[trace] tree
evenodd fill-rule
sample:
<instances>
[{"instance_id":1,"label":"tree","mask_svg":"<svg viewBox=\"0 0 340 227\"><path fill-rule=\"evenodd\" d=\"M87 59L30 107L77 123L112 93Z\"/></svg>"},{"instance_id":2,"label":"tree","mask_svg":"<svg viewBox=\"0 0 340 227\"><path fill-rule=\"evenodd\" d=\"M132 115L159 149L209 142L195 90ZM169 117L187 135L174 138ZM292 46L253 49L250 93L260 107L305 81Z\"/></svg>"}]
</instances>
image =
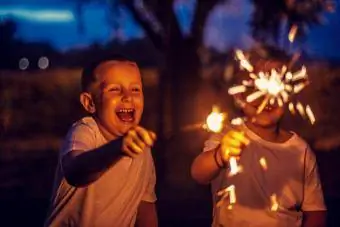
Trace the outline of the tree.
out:
<instances>
[{"instance_id":1,"label":"tree","mask_svg":"<svg viewBox=\"0 0 340 227\"><path fill-rule=\"evenodd\" d=\"M322 12L330 12L334 11L334 2L325 0L252 0L255 7L255 9L251 23L254 38L261 42L268 42L268 38L272 40L277 44L283 31L279 31L284 21L288 25L283 29L288 29L295 25L299 27L298 36L300 38L305 38L307 27L322 23ZM283 34L287 34L286 30Z\"/></svg>"}]
</instances>

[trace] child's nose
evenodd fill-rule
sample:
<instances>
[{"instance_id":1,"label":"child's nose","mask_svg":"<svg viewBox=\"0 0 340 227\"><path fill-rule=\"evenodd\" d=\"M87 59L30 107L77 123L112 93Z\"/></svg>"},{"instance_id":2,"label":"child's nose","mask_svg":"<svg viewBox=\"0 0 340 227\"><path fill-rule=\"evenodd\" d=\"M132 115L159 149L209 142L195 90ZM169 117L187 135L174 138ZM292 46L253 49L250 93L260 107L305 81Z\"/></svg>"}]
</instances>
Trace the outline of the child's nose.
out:
<instances>
[{"instance_id":1,"label":"child's nose","mask_svg":"<svg viewBox=\"0 0 340 227\"><path fill-rule=\"evenodd\" d=\"M132 99L131 95L127 92L124 92L123 96L122 97L122 102L130 102Z\"/></svg>"}]
</instances>

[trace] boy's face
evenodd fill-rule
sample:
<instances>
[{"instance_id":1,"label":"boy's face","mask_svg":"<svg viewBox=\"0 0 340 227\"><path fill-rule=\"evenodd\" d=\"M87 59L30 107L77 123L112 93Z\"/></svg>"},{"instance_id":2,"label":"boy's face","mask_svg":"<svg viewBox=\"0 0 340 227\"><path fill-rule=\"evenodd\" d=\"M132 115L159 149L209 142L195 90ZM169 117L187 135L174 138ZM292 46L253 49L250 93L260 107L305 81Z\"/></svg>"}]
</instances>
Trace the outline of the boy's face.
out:
<instances>
[{"instance_id":1,"label":"boy's face","mask_svg":"<svg viewBox=\"0 0 340 227\"><path fill-rule=\"evenodd\" d=\"M129 62L108 61L103 63L95 70L96 82L93 87L93 98L95 106L95 115L98 121L99 126L104 133L108 133L110 138L113 139L123 135L133 126L139 124L144 106L144 99L140 72L136 64Z\"/></svg>"},{"instance_id":2,"label":"boy's face","mask_svg":"<svg viewBox=\"0 0 340 227\"><path fill-rule=\"evenodd\" d=\"M277 101L274 105L270 105L268 101L268 103L260 114L256 114L257 110L262 103L264 99L264 97L257 99L252 102L246 103L246 97L255 91L255 90L250 89L245 92L234 96L236 100L240 100L247 105L243 106L243 111L248 119L253 119L253 123L262 127L270 127L276 125L283 116L284 112L284 106L278 106ZM266 67L259 67L264 69L264 71L270 71L271 68L275 68L280 69L283 63L277 62L270 62L270 64L266 63ZM241 84L243 79L249 79L249 75L242 75L238 80L238 84Z\"/></svg>"},{"instance_id":3,"label":"boy's face","mask_svg":"<svg viewBox=\"0 0 340 227\"><path fill-rule=\"evenodd\" d=\"M283 116L284 112L284 107L280 107L277 105L268 105L263 109L261 113L258 114L256 113L258 108L261 104L263 100L264 99L259 99L252 102L246 104L243 109L244 114L246 115L248 119L252 119L254 124L263 127L271 127L276 125ZM238 96L234 98L240 99L240 100L245 102L245 97L243 96Z\"/></svg>"}]
</instances>

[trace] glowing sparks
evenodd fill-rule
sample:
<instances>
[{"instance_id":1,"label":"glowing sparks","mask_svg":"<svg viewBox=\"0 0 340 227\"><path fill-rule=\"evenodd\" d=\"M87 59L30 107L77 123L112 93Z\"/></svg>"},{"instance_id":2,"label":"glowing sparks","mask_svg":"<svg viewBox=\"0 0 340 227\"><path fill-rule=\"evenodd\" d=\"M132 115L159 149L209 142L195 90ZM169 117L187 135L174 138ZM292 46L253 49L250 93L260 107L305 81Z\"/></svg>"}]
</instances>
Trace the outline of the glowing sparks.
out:
<instances>
[{"instance_id":1,"label":"glowing sparks","mask_svg":"<svg viewBox=\"0 0 340 227\"><path fill-rule=\"evenodd\" d=\"M268 72L260 72L256 74L253 72L254 68L240 49L235 51L236 58L239 62L241 69L246 69L249 73L249 79L242 81L242 84L229 88L229 94L232 95L245 92L249 89L256 89L246 97L246 102L250 103L259 99L263 99L261 103L257 108L256 114L260 114L264 110L266 106L278 104L279 108L288 103L290 113L295 114L295 109L304 118L306 114L313 125L315 121L315 117L309 106L307 111L299 101L296 105L291 100L290 102L292 96L301 92L308 84L308 79L307 68L303 65L299 71L293 72L289 71L290 66L283 65L280 70L272 69ZM297 26L293 26L290 32L290 40L294 40L297 30Z\"/></svg>"},{"instance_id":2,"label":"glowing sparks","mask_svg":"<svg viewBox=\"0 0 340 227\"><path fill-rule=\"evenodd\" d=\"M305 111L303 106L299 101L296 105L296 108L300 115L303 117L305 116Z\"/></svg>"},{"instance_id":3,"label":"glowing sparks","mask_svg":"<svg viewBox=\"0 0 340 227\"><path fill-rule=\"evenodd\" d=\"M246 97L246 101L248 102L252 102L261 97L265 95L267 93L263 91L257 91L253 93Z\"/></svg>"},{"instance_id":4,"label":"glowing sparks","mask_svg":"<svg viewBox=\"0 0 340 227\"><path fill-rule=\"evenodd\" d=\"M212 111L208 116L206 120L206 124L208 129L209 130L213 132L218 133L222 131L223 129L223 123L225 119L225 113L221 113L218 108L219 107L214 106Z\"/></svg>"},{"instance_id":5,"label":"glowing sparks","mask_svg":"<svg viewBox=\"0 0 340 227\"><path fill-rule=\"evenodd\" d=\"M295 108L293 103L289 103L288 107L290 112L293 114L295 114L296 113Z\"/></svg>"},{"instance_id":6,"label":"glowing sparks","mask_svg":"<svg viewBox=\"0 0 340 227\"><path fill-rule=\"evenodd\" d=\"M241 50L236 50L236 57L240 62L240 66L242 69L246 69L248 72L252 72L254 69L254 68L250 63Z\"/></svg>"},{"instance_id":7,"label":"glowing sparks","mask_svg":"<svg viewBox=\"0 0 340 227\"><path fill-rule=\"evenodd\" d=\"M235 175L241 171L242 170L241 166L238 165L237 160L235 157L230 157L229 162L230 169L229 176L231 176Z\"/></svg>"},{"instance_id":8,"label":"glowing sparks","mask_svg":"<svg viewBox=\"0 0 340 227\"><path fill-rule=\"evenodd\" d=\"M270 197L271 203L271 211L277 211L279 207L279 205L277 201L277 197L276 194L274 194Z\"/></svg>"},{"instance_id":9,"label":"glowing sparks","mask_svg":"<svg viewBox=\"0 0 340 227\"><path fill-rule=\"evenodd\" d=\"M306 113L312 125L313 124L314 124L316 120L314 114L311 109L309 105L307 105L306 108Z\"/></svg>"},{"instance_id":10,"label":"glowing sparks","mask_svg":"<svg viewBox=\"0 0 340 227\"><path fill-rule=\"evenodd\" d=\"M259 161L260 164L263 169L263 170L267 170L268 168L266 160L263 156Z\"/></svg>"},{"instance_id":11,"label":"glowing sparks","mask_svg":"<svg viewBox=\"0 0 340 227\"><path fill-rule=\"evenodd\" d=\"M232 205L236 203L236 194L235 187L234 185L230 185L230 186L221 190L216 195L221 197L219 201L217 202L216 206L219 207L223 204L228 197L229 197L229 202L228 209L231 209L232 207Z\"/></svg>"},{"instance_id":12,"label":"glowing sparks","mask_svg":"<svg viewBox=\"0 0 340 227\"><path fill-rule=\"evenodd\" d=\"M298 29L298 26L297 25L293 25L290 30L288 36L289 41L292 43L294 42Z\"/></svg>"},{"instance_id":13,"label":"glowing sparks","mask_svg":"<svg viewBox=\"0 0 340 227\"><path fill-rule=\"evenodd\" d=\"M244 121L242 118L238 117L239 118L235 118L231 120L231 124L234 125L241 125L245 122Z\"/></svg>"},{"instance_id":14,"label":"glowing sparks","mask_svg":"<svg viewBox=\"0 0 340 227\"><path fill-rule=\"evenodd\" d=\"M242 93L246 91L246 87L243 85L238 85L240 86L236 86L229 89L228 92L230 95L236 95L234 94Z\"/></svg>"},{"instance_id":15,"label":"glowing sparks","mask_svg":"<svg viewBox=\"0 0 340 227\"><path fill-rule=\"evenodd\" d=\"M306 79L307 77L307 70L305 66L302 66L301 70L293 74L292 75L291 79L293 80L291 81L298 81L296 80Z\"/></svg>"}]
</instances>

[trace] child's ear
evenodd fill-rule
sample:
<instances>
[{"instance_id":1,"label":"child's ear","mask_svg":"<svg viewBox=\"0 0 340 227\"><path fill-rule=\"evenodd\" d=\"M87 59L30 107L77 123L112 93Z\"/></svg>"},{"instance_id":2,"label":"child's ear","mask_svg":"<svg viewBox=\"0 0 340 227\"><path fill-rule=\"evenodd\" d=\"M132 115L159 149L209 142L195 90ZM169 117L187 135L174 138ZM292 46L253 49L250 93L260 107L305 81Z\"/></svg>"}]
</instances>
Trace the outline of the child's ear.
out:
<instances>
[{"instance_id":1,"label":"child's ear","mask_svg":"<svg viewBox=\"0 0 340 227\"><path fill-rule=\"evenodd\" d=\"M80 95L80 101L82 105L86 111L92 114L95 113L96 109L95 108L94 102L91 94L87 92L82 92Z\"/></svg>"}]
</instances>

